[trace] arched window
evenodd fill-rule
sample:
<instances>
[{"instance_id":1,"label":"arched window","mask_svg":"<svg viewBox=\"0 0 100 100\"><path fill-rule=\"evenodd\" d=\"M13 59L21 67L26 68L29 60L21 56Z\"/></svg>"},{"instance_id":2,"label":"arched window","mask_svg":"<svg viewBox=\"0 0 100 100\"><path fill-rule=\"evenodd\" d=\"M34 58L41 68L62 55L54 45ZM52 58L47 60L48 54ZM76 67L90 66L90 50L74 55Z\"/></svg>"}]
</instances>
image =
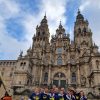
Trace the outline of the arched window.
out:
<instances>
[{"instance_id":1,"label":"arched window","mask_svg":"<svg viewBox=\"0 0 100 100\"><path fill-rule=\"evenodd\" d=\"M76 80L76 74L74 73L72 73L72 82L74 82L75 84Z\"/></svg>"},{"instance_id":2,"label":"arched window","mask_svg":"<svg viewBox=\"0 0 100 100\"><path fill-rule=\"evenodd\" d=\"M21 61L20 66L23 66L23 62L22 63Z\"/></svg>"},{"instance_id":3,"label":"arched window","mask_svg":"<svg viewBox=\"0 0 100 100\"><path fill-rule=\"evenodd\" d=\"M78 32L79 33L81 33L81 29L79 27Z\"/></svg>"},{"instance_id":4,"label":"arched window","mask_svg":"<svg viewBox=\"0 0 100 100\"><path fill-rule=\"evenodd\" d=\"M42 32L43 35L45 35L45 32Z\"/></svg>"},{"instance_id":5,"label":"arched window","mask_svg":"<svg viewBox=\"0 0 100 100\"><path fill-rule=\"evenodd\" d=\"M26 64L26 62L24 62L24 67Z\"/></svg>"},{"instance_id":6,"label":"arched window","mask_svg":"<svg viewBox=\"0 0 100 100\"><path fill-rule=\"evenodd\" d=\"M58 77L62 78L67 76L64 75L64 73L59 72L55 74L54 77L55 79L55 77L60 78Z\"/></svg>"},{"instance_id":7,"label":"arched window","mask_svg":"<svg viewBox=\"0 0 100 100\"><path fill-rule=\"evenodd\" d=\"M58 73L54 74L53 81L53 85L61 87L66 87L66 78L65 74L61 72L56 72Z\"/></svg>"},{"instance_id":8,"label":"arched window","mask_svg":"<svg viewBox=\"0 0 100 100\"><path fill-rule=\"evenodd\" d=\"M44 82L47 82L48 80L48 75L47 71L44 75Z\"/></svg>"},{"instance_id":9,"label":"arched window","mask_svg":"<svg viewBox=\"0 0 100 100\"><path fill-rule=\"evenodd\" d=\"M62 65L62 57L60 55L57 60L57 65Z\"/></svg>"},{"instance_id":10,"label":"arched window","mask_svg":"<svg viewBox=\"0 0 100 100\"><path fill-rule=\"evenodd\" d=\"M83 32L86 33L86 28L84 26Z\"/></svg>"},{"instance_id":11,"label":"arched window","mask_svg":"<svg viewBox=\"0 0 100 100\"><path fill-rule=\"evenodd\" d=\"M96 64L97 70L99 67L99 62L100 61L96 60Z\"/></svg>"},{"instance_id":12,"label":"arched window","mask_svg":"<svg viewBox=\"0 0 100 100\"><path fill-rule=\"evenodd\" d=\"M60 54L62 53L62 48L57 48L57 53Z\"/></svg>"},{"instance_id":13,"label":"arched window","mask_svg":"<svg viewBox=\"0 0 100 100\"><path fill-rule=\"evenodd\" d=\"M38 36L40 36L40 32L38 32Z\"/></svg>"},{"instance_id":14,"label":"arched window","mask_svg":"<svg viewBox=\"0 0 100 100\"><path fill-rule=\"evenodd\" d=\"M88 43L85 41L84 40L81 44L81 45L86 46L88 46Z\"/></svg>"}]
</instances>

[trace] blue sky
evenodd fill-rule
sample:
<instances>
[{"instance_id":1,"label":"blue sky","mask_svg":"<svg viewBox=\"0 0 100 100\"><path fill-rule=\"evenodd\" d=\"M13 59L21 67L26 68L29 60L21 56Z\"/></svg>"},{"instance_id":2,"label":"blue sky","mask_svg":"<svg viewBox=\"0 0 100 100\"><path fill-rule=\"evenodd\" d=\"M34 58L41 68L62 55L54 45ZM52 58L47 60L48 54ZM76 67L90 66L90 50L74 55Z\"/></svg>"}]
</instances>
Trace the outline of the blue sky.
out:
<instances>
[{"instance_id":1,"label":"blue sky","mask_svg":"<svg viewBox=\"0 0 100 100\"><path fill-rule=\"evenodd\" d=\"M0 59L17 59L18 56L20 52L20 50L23 50L25 55L27 50L32 44L32 38L35 33L35 29L37 25L39 25L46 11L46 13L47 17L49 26L50 34L55 34L55 30L56 30L59 24L60 20L62 21L62 24L66 30L66 33L69 33L72 40L73 38L73 29L76 16L78 8L80 8L81 12L84 16L89 21L90 27L93 33L93 39L95 43L99 46L100 46L100 40L99 42L100 32L100 0L0 0Z\"/></svg>"}]
</instances>

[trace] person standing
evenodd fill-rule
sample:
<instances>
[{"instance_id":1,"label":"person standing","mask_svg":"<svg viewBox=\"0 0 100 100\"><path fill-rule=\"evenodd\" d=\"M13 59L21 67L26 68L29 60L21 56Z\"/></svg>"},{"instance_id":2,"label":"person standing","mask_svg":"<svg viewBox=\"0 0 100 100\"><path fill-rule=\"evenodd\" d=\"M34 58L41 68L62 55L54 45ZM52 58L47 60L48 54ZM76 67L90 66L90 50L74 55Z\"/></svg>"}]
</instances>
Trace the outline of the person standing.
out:
<instances>
[{"instance_id":1,"label":"person standing","mask_svg":"<svg viewBox=\"0 0 100 100\"><path fill-rule=\"evenodd\" d=\"M60 90L59 96L59 100L66 100L64 97L64 91L62 90Z\"/></svg>"},{"instance_id":2,"label":"person standing","mask_svg":"<svg viewBox=\"0 0 100 100\"><path fill-rule=\"evenodd\" d=\"M74 95L75 91L73 89L69 89L66 95L66 99L64 100L76 100Z\"/></svg>"},{"instance_id":3,"label":"person standing","mask_svg":"<svg viewBox=\"0 0 100 100\"><path fill-rule=\"evenodd\" d=\"M74 94L76 100L80 100L80 94L77 89Z\"/></svg>"},{"instance_id":4,"label":"person standing","mask_svg":"<svg viewBox=\"0 0 100 100\"><path fill-rule=\"evenodd\" d=\"M41 95L40 100L50 100L50 96L49 93L48 88L45 88L44 93Z\"/></svg>"},{"instance_id":5,"label":"person standing","mask_svg":"<svg viewBox=\"0 0 100 100\"><path fill-rule=\"evenodd\" d=\"M87 100L87 98L82 90L81 92L80 90L80 100Z\"/></svg>"},{"instance_id":6,"label":"person standing","mask_svg":"<svg viewBox=\"0 0 100 100\"><path fill-rule=\"evenodd\" d=\"M59 100L59 89L56 87L54 90L54 100Z\"/></svg>"},{"instance_id":7,"label":"person standing","mask_svg":"<svg viewBox=\"0 0 100 100\"><path fill-rule=\"evenodd\" d=\"M40 95L39 88L35 88L35 89L29 98L29 100L41 100L40 97Z\"/></svg>"},{"instance_id":8,"label":"person standing","mask_svg":"<svg viewBox=\"0 0 100 100\"><path fill-rule=\"evenodd\" d=\"M50 89L50 94L49 92L50 98L50 100L56 100L54 98L55 94L54 93L54 89L52 89L54 88Z\"/></svg>"}]
</instances>

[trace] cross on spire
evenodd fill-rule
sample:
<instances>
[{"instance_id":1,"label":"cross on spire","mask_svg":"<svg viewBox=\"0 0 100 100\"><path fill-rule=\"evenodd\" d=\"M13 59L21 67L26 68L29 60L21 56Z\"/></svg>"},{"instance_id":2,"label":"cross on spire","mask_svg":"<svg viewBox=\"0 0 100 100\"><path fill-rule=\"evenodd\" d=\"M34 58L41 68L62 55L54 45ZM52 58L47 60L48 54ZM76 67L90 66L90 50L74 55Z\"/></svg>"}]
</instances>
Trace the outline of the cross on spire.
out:
<instances>
[{"instance_id":1,"label":"cross on spire","mask_svg":"<svg viewBox=\"0 0 100 100\"><path fill-rule=\"evenodd\" d=\"M46 18L46 12L45 10L45 14L44 18Z\"/></svg>"},{"instance_id":2,"label":"cross on spire","mask_svg":"<svg viewBox=\"0 0 100 100\"><path fill-rule=\"evenodd\" d=\"M61 28L62 27L61 20L60 21L59 28Z\"/></svg>"},{"instance_id":3,"label":"cross on spire","mask_svg":"<svg viewBox=\"0 0 100 100\"><path fill-rule=\"evenodd\" d=\"M78 14L80 14L80 9L78 9Z\"/></svg>"}]
</instances>

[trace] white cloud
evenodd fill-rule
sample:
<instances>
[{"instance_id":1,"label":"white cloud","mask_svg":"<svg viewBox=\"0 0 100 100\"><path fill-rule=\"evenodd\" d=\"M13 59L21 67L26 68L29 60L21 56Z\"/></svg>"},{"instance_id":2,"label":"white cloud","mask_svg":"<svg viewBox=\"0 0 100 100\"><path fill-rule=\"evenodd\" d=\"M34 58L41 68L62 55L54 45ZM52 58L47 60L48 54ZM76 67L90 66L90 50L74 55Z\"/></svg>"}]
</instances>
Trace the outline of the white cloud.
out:
<instances>
[{"instance_id":1,"label":"white cloud","mask_svg":"<svg viewBox=\"0 0 100 100\"><path fill-rule=\"evenodd\" d=\"M25 52L29 46L30 46L32 42L32 38L35 33L35 29L37 24L40 24L40 22L42 19L46 11L47 15L47 17L49 25L50 33L53 34L55 33L55 31L59 24L60 20L61 20L63 25L65 26L66 20L67 20L65 15L64 14L66 10L66 5L68 0L60 0L58 3L58 0L46 0L46 2L45 4L45 0L42 0L39 6L39 11L36 15L35 11L32 15L32 13L27 13L25 14L18 3L16 1L10 0L0 0L1 9L3 9L4 10L0 10L0 41L1 41L0 44L0 52L4 54L2 58L0 59L16 59L16 57L17 57L20 50L23 49ZM6 29L6 23L5 25L6 19L8 19L19 16L20 15L24 14L23 17L23 21L22 19L20 23L23 25L23 26L25 34L24 33L25 37L23 37L27 39L27 41L26 42L22 41L18 41L18 40L10 36Z\"/></svg>"},{"instance_id":2,"label":"white cloud","mask_svg":"<svg viewBox=\"0 0 100 100\"><path fill-rule=\"evenodd\" d=\"M66 8L68 0L60 0L58 3L58 0L47 0L45 4L45 0L43 0L41 7L42 15L43 15L45 11L46 11L49 23L50 31L51 34L54 34L56 29L56 27L57 29L61 19L63 26L67 26L65 25L67 20L67 16L64 15L66 11Z\"/></svg>"},{"instance_id":3,"label":"white cloud","mask_svg":"<svg viewBox=\"0 0 100 100\"><path fill-rule=\"evenodd\" d=\"M42 20L43 16L44 17L46 11L46 13L47 17L49 26L50 34L52 34L50 35L55 34L57 28L58 28L60 21L61 19L63 26L66 26L65 23L66 25L67 17L64 15L66 11L67 1L69 0L60 0L58 3L58 0L46 0L46 3L45 0L42 0L39 6L39 8L40 12L36 15L37 14L31 15L26 16L26 18L23 23L23 26L24 24L26 30L25 31L30 34L27 34L27 36L28 38L34 34L35 32L36 25L39 25L41 20Z\"/></svg>"},{"instance_id":4,"label":"white cloud","mask_svg":"<svg viewBox=\"0 0 100 100\"><path fill-rule=\"evenodd\" d=\"M18 56L20 52L20 50L26 50L26 48L30 47L28 46L28 42L26 41L21 41L21 42L14 38L10 36L6 29L5 20L1 18L0 19L0 53L4 55L1 57L0 58L1 59L16 59Z\"/></svg>"},{"instance_id":5,"label":"white cloud","mask_svg":"<svg viewBox=\"0 0 100 100\"><path fill-rule=\"evenodd\" d=\"M81 4L80 7L81 11L86 10L88 8L89 11L89 8L92 9L100 9L100 0L81 0Z\"/></svg>"},{"instance_id":6,"label":"white cloud","mask_svg":"<svg viewBox=\"0 0 100 100\"><path fill-rule=\"evenodd\" d=\"M26 34L26 37L30 42L31 45L32 41L30 38L35 34L36 30L35 30L37 25L39 25L41 21L45 14L45 11L47 16L48 21L49 29L51 35L56 33L56 30L58 27L61 19L62 23L62 25L66 28L68 27L65 25L67 20L67 16L64 15L66 11L67 1L69 0L62 0L58 2L58 0L47 0L45 4L45 0L42 0L39 6L39 11L41 11L37 14L33 14L33 15L31 14L26 16L25 19L24 21L23 19L23 26L25 27L25 31L29 34Z\"/></svg>"},{"instance_id":7,"label":"white cloud","mask_svg":"<svg viewBox=\"0 0 100 100\"><path fill-rule=\"evenodd\" d=\"M20 49L21 49L23 48L24 50L27 44L25 46L24 42L21 42L21 43L9 35L9 34L6 29L6 21L11 18L15 17L20 13L20 9L19 5L15 2L10 0L0 0L0 10L1 8L0 13L0 54L2 54L4 55L0 57L0 59L16 59L20 51Z\"/></svg>"},{"instance_id":8,"label":"white cloud","mask_svg":"<svg viewBox=\"0 0 100 100\"><path fill-rule=\"evenodd\" d=\"M85 8L89 6L87 5L90 5L90 3L91 2L87 1L85 2L80 6L80 10L83 11L84 11Z\"/></svg>"},{"instance_id":9,"label":"white cloud","mask_svg":"<svg viewBox=\"0 0 100 100\"><path fill-rule=\"evenodd\" d=\"M20 13L20 8L17 2L10 0L0 0L0 10L1 8L0 13L1 13L0 16L1 16L6 19L11 18L9 17L13 17Z\"/></svg>"}]
</instances>

